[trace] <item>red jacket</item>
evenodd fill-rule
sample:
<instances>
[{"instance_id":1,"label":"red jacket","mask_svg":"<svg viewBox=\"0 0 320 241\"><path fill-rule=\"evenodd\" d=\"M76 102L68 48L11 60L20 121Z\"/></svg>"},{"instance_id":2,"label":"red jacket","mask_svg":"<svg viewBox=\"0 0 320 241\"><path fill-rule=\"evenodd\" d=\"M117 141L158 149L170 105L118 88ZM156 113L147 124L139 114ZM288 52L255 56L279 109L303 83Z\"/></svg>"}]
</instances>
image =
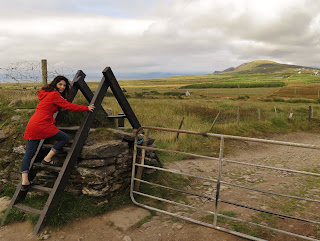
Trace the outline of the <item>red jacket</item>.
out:
<instances>
[{"instance_id":1,"label":"red jacket","mask_svg":"<svg viewBox=\"0 0 320 241\"><path fill-rule=\"evenodd\" d=\"M68 110L73 111L88 111L88 107L84 105L79 105L73 104L67 101L60 95L58 91L54 90L50 92L43 90L39 90L38 98L40 101L37 107L35 112L30 119L26 128L24 135L24 140L32 140L45 139L55 135L60 131L54 124L55 120L52 115L61 107Z\"/></svg>"}]
</instances>

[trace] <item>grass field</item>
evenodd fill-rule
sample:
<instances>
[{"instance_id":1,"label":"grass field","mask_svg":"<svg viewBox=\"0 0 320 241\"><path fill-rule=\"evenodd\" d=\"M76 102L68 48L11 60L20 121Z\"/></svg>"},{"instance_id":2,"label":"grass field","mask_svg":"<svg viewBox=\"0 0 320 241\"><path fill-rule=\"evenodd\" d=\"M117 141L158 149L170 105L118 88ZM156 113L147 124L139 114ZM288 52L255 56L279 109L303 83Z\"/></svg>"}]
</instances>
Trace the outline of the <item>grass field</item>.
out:
<instances>
[{"instance_id":1,"label":"grass field","mask_svg":"<svg viewBox=\"0 0 320 241\"><path fill-rule=\"evenodd\" d=\"M192 76L179 76L162 79L119 81L120 86L126 90L125 94L133 110L142 126L153 126L177 129L183 119L182 129L201 132L207 132L254 137L265 137L271 134L275 134L301 131L320 132L320 106L320 77L311 75L312 71L307 69L298 75L296 68L281 68L270 63L259 62L262 67L258 68L254 65L245 66L234 72ZM7 155L4 151L11 150L14 146L24 145L23 134L25 126L32 113L26 112L20 113L20 120L11 120L13 116L17 115L16 109L34 109L38 102L36 91L41 88L40 84L30 83L13 84L5 83L0 83L0 127L10 138L5 142L7 146L0 151L1 156ZM156 139L157 147L183 151L210 156L216 155L218 144L202 136L189 137L183 134L179 136L179 142L175 141L176 133L152 132L152 137ZM111 108L113 114L124 113L109 89L102 103L104 108ZM269 83L272 82L285 83L285 86L271 87L258 87L253 84L247 88L241 88L240 84L261 83ZM74 113L67 119L68 125L75 125L82 119L83 113ZM159 157L164 163L186 158L183 156L172 156L162 153ZM184 86L191 84L215 86L217 88L196 88L188 89ZM88 104L80 92L73 103ZM95 91L100 83L97 82L87 82L90 88ZM8 106L10 102L19 99L21 103L13 107ZM223 88L224 83L239 85L235 88ZM309 106L312 106L312 118L309 122ZM191 92L190 97L183 94L187 89ZM104 210L97 210L93 207L92 213L99 213ZM232 145L225 150L226 153L232 152ZM130 129L130 123L126 121L124 125ZM271 73L269 67L273 70L280 70ZM217 116L216 123L212 128L212 125ZM288 117L293 113L292 119ZM74 219L77 214L72 214ZM8 171L14 170L13 167Z\"/></svg>"}]
</instances>

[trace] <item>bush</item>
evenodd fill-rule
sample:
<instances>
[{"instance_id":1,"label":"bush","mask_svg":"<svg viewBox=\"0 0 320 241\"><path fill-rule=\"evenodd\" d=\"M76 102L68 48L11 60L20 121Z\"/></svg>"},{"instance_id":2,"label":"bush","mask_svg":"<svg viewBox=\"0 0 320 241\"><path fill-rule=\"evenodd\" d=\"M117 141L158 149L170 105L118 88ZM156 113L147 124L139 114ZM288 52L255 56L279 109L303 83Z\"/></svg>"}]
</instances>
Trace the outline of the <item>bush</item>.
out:
<instances>
[{"instance_id":1,"label":"bush","mask_svg":"<svg viewBox=\"0 0 320 241\"><path fill-rule=\"evenodd\" d=\"M275 87L282 87L286 85L284 82L264 82L236 83L228 83L224 82L226 83L212 83L196 84L188 85L180 87L180 89L184 89L186 88L193 89L197 89L216 88L257 88L262 87L266 88Z\"/></svg>"},{"instance_id":2,"label":"bush","mask_svg":"<svg viewBox=\"0 0 320 241\"><path fill-rule=\"evenodd\" d=\"M183 96L184 94L185 93L173 92L165 92L164 95L169 96Z\"/></svg>"}]
</instances>

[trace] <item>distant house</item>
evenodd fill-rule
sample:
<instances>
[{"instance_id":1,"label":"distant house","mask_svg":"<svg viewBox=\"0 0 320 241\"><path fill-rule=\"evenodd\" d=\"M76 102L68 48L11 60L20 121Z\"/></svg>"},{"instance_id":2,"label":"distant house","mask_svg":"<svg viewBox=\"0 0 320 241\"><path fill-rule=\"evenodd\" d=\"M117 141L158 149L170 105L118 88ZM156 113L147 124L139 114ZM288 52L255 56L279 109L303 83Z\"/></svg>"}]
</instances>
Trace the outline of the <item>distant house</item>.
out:
<instances>
[{"instance_id":1,"label":"distant house","mask_svg":"<svg viewBox=\"0 0 320 241\"><path fill-rule=\"evenodd\" d=\"M319 75L319 71L315 70L314 73L314 75Z\"/></svg>"}]
</instances>

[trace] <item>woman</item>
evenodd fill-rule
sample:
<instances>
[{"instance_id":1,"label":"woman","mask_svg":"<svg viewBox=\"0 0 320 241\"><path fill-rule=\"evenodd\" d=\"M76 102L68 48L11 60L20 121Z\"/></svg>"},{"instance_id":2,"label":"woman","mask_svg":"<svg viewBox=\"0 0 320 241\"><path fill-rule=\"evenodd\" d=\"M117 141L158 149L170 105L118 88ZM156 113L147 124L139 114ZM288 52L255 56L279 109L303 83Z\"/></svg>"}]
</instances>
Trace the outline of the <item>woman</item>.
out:
<instances>
[{"instance_id":1,"label":"woman","mask_svg":"<svg viewBox=\"0 0 320 241\"><path fill-rule=\"evenodd\" d=\"M57 76L51 83L45 86L40 90L38 92L38 98L40 101L33 116L31 117L25 130L24 139L28 141L26 151L21 165L22 181L22 190L26 190L33 184L29 181L28 176L29 168L31 160L35 154L41 139L53 139L58 141L56 143L40 163L44 165L54 165L52 158L56 153L62 149L64 145L68 142L69 136L54 125L55 121L52 115L59 110L60 107L72 111L89 111L93 112L95 106L93 105L86 106L73 104L65 100L69 91L69 82L67 78L63 76Z\"/></svg>"}]
</instances>

